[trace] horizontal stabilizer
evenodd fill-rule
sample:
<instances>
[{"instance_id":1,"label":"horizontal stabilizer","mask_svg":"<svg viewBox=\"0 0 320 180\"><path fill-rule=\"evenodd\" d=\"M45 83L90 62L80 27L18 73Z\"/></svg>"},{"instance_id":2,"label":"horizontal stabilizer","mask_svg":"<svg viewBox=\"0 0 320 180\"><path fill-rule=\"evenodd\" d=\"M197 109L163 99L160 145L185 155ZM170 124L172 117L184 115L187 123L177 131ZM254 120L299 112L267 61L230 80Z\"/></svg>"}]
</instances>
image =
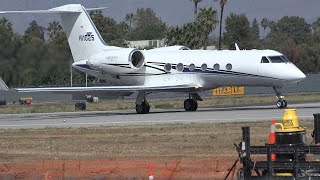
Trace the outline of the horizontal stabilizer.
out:
<instances>
[{"instance_id":1,"label":"horizontal stabilizer","mask_svg":"<svg viewBox=\"0 0 320 180\"><path fill-rule=\"evenodd\" d=\"M30 10L28 11L0 11L0 14L20 14L20 13L22 14L23 13L38 14L38 13L43 14L49 14L54 13L52 14L67 13L80 13L80 12L76 10L63 11L59 10L61 11L55 10Z\"/></svg>"},{"instance_id":2,"label":"horizontal stabilizer","mask_svg":"<svg viewBox=\"0 0 320 180\"><path fill-rule=\"evenodd\" d=\"M83 10L78 7L83 7L76 4L70 4L72 5L67 5L54 8L46 10L36 10L18 11L0 11L0 14L16 14L25 13L38 14L36 13L45 14L54 14L71 13L81 13L82 11ZM93 11L106 9L108 7L98 7L96 8L88 8L85 10L89 11Z\"/></svg>"},{"instance_id":3,"label":"horizontal stabilizer","mask_svg":"<svg viewBox=\"0 0 320 180\"><path fill-rule=\"evenodd\" d=\"M7 91L10 89L8 87L2 79L1 77L0 80L0 91Z\"/></svg>"},{"instance_id":4,"label":"horizontal stabilizer","mask_svg":"<svg viewBox=\"0 0 320 180\"><path fill-rule=\"evenodd\" d=\"M160 91L169 91L190 90L196 90L200 87L194 85L190 85L186 84L186 85L165 86L105 86L85 87L61 87L41 88L21 88L15 89L16 91L21 92L45 92L62 93L66 93L66 94L74 92L92 92L96 91L115 92L126 92L147 91L153 92Z\"/></svg>"},{"instance_id":5,"label":"horizontal stabilizer","mask_svg":"<svg viewBox=\"0 0 320 180\"><path fill-rule=\"evenodd\" d=\"M108 7L98 7L96 8L86 8L87 11L96 11L101 10L108 9Z\"/></svg>"}]
</instances>

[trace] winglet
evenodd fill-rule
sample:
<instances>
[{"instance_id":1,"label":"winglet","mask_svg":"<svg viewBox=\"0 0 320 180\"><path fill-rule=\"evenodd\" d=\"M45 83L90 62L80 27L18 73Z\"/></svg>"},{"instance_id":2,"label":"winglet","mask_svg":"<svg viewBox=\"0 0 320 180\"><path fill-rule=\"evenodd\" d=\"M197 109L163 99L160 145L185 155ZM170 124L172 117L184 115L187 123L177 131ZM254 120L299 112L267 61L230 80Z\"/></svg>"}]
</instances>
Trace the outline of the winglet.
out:
<instances>
[{"instance_id":1,"label":"winglet","mask_svg":"<svg viewBox=\"0 0 320 180\"><path fill-rule=\"evenodd\" d=\"M237 44L238 43L235 43L235 47L238 52L240 49Z\"/></svg>"},{"instance_id":2,"label":"winglet","mask_svg":"<svg viewBox=\"0 0 320 180\"><path fill-rule=\"evenodd\" d=\"M7 91L10 89L8 87L2 79L1 77L0 80L0 91Z\"/></svg>"}]
</instances>

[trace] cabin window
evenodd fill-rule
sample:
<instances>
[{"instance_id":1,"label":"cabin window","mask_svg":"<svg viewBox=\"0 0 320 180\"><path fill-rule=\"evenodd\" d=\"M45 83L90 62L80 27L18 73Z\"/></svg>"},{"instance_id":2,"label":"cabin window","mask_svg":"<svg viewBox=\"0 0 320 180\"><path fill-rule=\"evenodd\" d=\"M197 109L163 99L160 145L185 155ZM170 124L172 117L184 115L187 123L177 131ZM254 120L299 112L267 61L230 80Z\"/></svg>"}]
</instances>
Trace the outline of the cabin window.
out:
<instances>
[{"instance_id":1,"label":"cabin window","mask_svg":"<svg viewBox=\"0 0 320 180\"><path fill-rule=\"evenodd\" d=\"M194 64L190 64L189 66L189 70L192 71L196 70L195 69L195 65Z\"/></svg>"},{"instance_id":2,"label":"cabin window","mask_svg":"<svg viewBox=\"0 0 320 180\"><path fill-rule=\"evenodd\" d=\"M226 66L226 68L229 72L232 68L232 66L229 62Z\"/></svg>"},{"instance_id":3,"label":"cabin window","mask_svg":"<svg viewBox=\"0 0 320 180\"><path fill-rule=\"evenodd\" d=\"M264 55L261 60L261 63L269 63L269 61Z\"/></svg>"},{"instance_id":4,"label":"cabin window","mask_svg":"<svg viewBox=\"0 0 320 180\"><path fill-rule=\"evenodd\" d=\"M172 67L173 66L169 63L166 63L164 67L165 71L167 72L171 71Z\"/></svg>"},{"instance_id":5,"label":"cabin window","mask_svg":"<svg viewBox=\"0 0 320 180\"><path fill-rule=\"evenodd\" d=\"M201 65L201 67L202 71L206 71L207 69L207 63L206 65L205 63Z\"/></svg>"},{"instance_id":6,"label":"cabin window","mask_svg":"<svg viewBox=\"0 0 320 180\"><path fill-rule=\"evenodd\" d=\"M215 70L219 70L220 68L220 66L217 62L216 65L215 63L213 67L214 69Z\"/></svg>"},{"instance_id":7,"label":"cabin window","mask_svg":"<svg viewBox=\"0 0 320 180\"><path fill-rule=\"evenodd\" d=\"M182 63L178 63L176 67L177 71L182 72L184 68L184 65Z\"/></svg>"}]
</instances>

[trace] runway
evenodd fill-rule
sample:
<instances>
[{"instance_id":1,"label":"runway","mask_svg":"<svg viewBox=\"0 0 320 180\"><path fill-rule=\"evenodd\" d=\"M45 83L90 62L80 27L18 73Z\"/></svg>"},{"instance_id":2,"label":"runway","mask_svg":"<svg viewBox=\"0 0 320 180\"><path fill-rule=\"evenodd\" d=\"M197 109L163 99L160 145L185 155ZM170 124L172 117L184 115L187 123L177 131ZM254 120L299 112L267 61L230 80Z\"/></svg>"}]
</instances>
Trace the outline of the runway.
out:
<instances>
[{"instance_id":1,"label":"runway","mask_svg":"<svg viewBox=\"0 0 320 180\"><path fill-rule=\"evenodd\" d=\"M57 127L84 127L103 126L126 125L148 125L157 124L180 123L209 123L236 122L261 121L275 119L280 120L283 114L283 109L277 109L274 104L269 106L249 106L237 107L215 108L200 108L195 112L186 112L181 109L175 110L151 109L151 113L142 115L138 114L133 110L129 111L105 111L83 112L53 113L25 114L14 114L0 115L0 129L36 128ZM305 104L291 104L288 108L296 108L300 119L313 119L313 114L320 113L320 103L307 103Z\"/></svg>"}]
</instances>

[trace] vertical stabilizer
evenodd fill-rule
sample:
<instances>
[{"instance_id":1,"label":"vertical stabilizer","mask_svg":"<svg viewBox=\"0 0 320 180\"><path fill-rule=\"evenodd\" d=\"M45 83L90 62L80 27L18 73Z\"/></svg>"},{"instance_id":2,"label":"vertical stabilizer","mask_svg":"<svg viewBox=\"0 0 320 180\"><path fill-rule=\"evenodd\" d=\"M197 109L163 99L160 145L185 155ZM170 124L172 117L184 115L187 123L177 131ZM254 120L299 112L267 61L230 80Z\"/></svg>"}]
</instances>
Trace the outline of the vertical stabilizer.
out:
<instances>
[{"instance_id":1,"label":"vertical stabilizer","mask_svg":"<svg viewBox=\"0 0 320 180\"><path fill-rule=\"evenodd\" d=\"M66 32L70 48L75 62L82 60L86 60L93 55L102 51L106 46L106 44L102 38L94 24L91 19L88 13L82 5L78 4L71 4L51 9L48 11L56 12L60 14L63 22L65 32Z\"/></svg>"},{"instance_id":2,"label":"vertical stabilizer","mask_svg":"<svg viewBox=\"0 0 320 180\"><path fill-rule=\"evenodd\" d=\"M75 62L82 60L86 60L93 55L99 53L105 49L106 47L111 48L118 48L116 47L111 47L106 45L106 44L97 30L85 8L80 4L70 4L46 10L38 10L16 11L0 11L0 14L19 13L17 14L26 13L33 13L31 14L37 13L41 14L46 13L60 14L62 18L62 23L63 21L65 31L67 35L69 45ZM90 10L99 10L105 8L91 8Z\"/></svg>"}]
</instances>

